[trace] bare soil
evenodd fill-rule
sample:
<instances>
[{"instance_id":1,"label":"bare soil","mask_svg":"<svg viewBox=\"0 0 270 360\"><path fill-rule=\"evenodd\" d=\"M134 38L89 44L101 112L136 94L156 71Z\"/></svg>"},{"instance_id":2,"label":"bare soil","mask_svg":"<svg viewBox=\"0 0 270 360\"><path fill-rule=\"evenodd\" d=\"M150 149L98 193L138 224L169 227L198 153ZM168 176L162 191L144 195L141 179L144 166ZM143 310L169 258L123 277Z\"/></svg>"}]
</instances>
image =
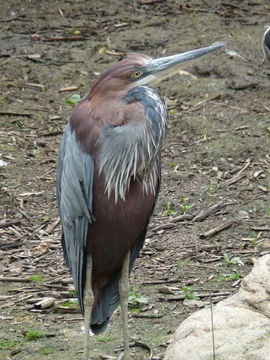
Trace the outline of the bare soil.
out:
<instances>
[{"instance_id":1,"label":"bare soil","mask_svg":"<svg viewBox=\"0 0 270 360\"><path fill-rule=\"evenodd\" d=\"M160 84L159 89L167 100L170 116L167 140L163 152L163 182L157 208L151 222L145 246L131 276L131 293L137 302L130 310L129 323L131 338L139 344L146 344L153 352L153 359L162 359L174 331L183 319L199 308L218 302L236 291L242 278L250 271L253 259L270 251L270 207L269 194L270 188L269 151L270 117L269 67L262 63L261 39L268 21L270 8L268 1L245 1L229 2L204 0L180 1L144 0L94 1L76 0L70 1L2 0L0 16L1 35L0 44L0 163L1 202L0 237L0 359L80 359L83 345L82 318L76 305L71 304L75 297L69 272L64 264L60 242L60 229L55 193L55 173L58 149L62 131L73 108L63 100L75 94L84 95L94 82L98 74L120 59L125 52L140 51L156 58L222 41L226 42L226 49L185 67L190 74L176 76ZM109 328L103 335L92 338L91 359L103 359L98 354L116 356L122 341L120 310L112 316ZM135 345L132 349L132 359L149 359L149 348ZM52 297L53 306L43 309L38 302L46 297Z\"/></svg>"}]
</instances>

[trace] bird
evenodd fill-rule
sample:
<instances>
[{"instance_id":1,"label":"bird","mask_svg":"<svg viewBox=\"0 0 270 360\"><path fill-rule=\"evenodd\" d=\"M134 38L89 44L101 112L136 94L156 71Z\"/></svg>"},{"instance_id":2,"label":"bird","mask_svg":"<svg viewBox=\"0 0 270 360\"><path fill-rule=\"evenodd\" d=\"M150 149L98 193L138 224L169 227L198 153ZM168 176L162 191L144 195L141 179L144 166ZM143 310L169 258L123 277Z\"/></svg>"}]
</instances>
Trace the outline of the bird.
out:
<instances>
[{"instance_id":1,"label":"bird","mask_svg":"<svg viewBox=\"0 0 270 360\"><path fill-rule=\"evenodd\" d=\"M265 60L268 60L266 61L270 62L270 27L267 27L266 31L264 33L262 40L262 46L265 57L264 61Z\"/></svg>"},{"instance_id":2,"label":"bird","mask_svg":"<svg viewBox=\"0 0 270 360\"><path fill-rule=\"evenodd\" d=\"M198 58L216 51L222 47L223 43L217 43L209 46L174 55L154 59L141 53L128 53L124 58L100 75L88 93L79 103L72 113L64 130L59 151L57 170L57 198L62 228L61 241L65 260L71 271L81 311L84 316L84 346L83 359L87 360L89 356L89 333L98 334L105 330L112 314L120 302L122 315L124 352L120 356L125 360L129 360L128 311L128 296L129 274L143 246L149 222L155 206L160 188L161 174L161 150L167 127L167 111L165 103L158 91L149 86L178 72L182 63Z\"/></svg>"}]
</instances>

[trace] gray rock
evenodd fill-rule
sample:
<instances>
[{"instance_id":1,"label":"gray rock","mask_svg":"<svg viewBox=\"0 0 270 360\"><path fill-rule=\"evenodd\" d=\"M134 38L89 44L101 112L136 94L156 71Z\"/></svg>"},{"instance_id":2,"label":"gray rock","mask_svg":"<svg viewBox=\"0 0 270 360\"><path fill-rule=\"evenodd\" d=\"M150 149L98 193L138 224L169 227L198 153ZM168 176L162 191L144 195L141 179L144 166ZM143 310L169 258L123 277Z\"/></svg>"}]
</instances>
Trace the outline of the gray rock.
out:
<instances>
[{"instance_id":1,"label":"gray rock","mask_svg":"<svg viewBox=\"0 0 270 360\"><path fill-rule=\"evenodd\" d=\"M225 300L220 302L213 307L213 316L215 340L215 346L216 360L270 360L270 255L265 255L256 262L250 274L245 277L242 282L239 291L234 295ZM205 308L194 313L181 323L176 332L172 343L167 350L164 360L213 360L213 346L212 337L211 314L210 308Z\"/></svg>"}]
</instances>

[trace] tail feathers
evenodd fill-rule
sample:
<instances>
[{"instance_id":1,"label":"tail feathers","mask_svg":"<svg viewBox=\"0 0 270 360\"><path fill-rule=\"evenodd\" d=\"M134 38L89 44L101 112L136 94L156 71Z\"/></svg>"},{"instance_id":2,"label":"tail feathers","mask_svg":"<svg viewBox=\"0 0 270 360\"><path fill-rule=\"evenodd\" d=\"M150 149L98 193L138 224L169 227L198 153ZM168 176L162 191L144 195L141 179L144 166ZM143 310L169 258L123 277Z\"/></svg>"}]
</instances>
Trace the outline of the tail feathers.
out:
<instances>
[{"instance_id":1,"label":"tail feathers","mask_svg":"<svg viewBox=\"0 0 270 360\"><path fill-rule=\"evenodd\" d=\"M98 334L106 330L110 317L117 307L119 303L119 288L118 286L121 273L119 270L111 280L105 289L102 295L102 299L100 303L96 305L92 313L91 322L91 329L94 334Z\"/></svg>"},{"instance_id":2,"label":"tail feathers","mask_svg":"<svg viewBox=\"0 0 270 360\"><path fill-rule=\"evenodd\" d=\"M119 281L121 274L121 269L113 276L103 292L101 302L97 305L92 313L91 324L91 329L94 334L98 334L104 331L107 327L110 318L112 314L117 307L119 303ZM129 271L131 271L136 259L139 255L140 251L143 246L145 238L147 228L141 233L136 242L131 249L130 256L130 264Z\"/></svg>"}]
</instances>

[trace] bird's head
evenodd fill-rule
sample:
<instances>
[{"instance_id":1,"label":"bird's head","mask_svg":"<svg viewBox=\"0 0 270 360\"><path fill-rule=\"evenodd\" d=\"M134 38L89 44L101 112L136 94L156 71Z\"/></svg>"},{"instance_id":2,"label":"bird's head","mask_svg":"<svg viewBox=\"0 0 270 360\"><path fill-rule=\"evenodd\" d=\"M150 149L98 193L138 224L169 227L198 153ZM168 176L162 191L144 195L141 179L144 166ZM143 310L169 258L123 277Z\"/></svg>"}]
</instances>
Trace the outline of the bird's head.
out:
<instances>
[{"instance_id":1,"label":"bird's head","mask_svg":"<svg viewBox=\"0 0 270 360\"><path fill-rule=\"evenodd\" d=\"M175 74L180 70L182 63L189 61L194 60L218 50L225 44L222 43L217 43L210 46L189 51L171 56L155 59L140 53L129 53L126 57L102 74L90 91L89 96L102 94L103 95L108 92L117 94L119 92L127 91L132 88L138 86L155 84L162 80Z\"/></svg>"}]
</instances>

